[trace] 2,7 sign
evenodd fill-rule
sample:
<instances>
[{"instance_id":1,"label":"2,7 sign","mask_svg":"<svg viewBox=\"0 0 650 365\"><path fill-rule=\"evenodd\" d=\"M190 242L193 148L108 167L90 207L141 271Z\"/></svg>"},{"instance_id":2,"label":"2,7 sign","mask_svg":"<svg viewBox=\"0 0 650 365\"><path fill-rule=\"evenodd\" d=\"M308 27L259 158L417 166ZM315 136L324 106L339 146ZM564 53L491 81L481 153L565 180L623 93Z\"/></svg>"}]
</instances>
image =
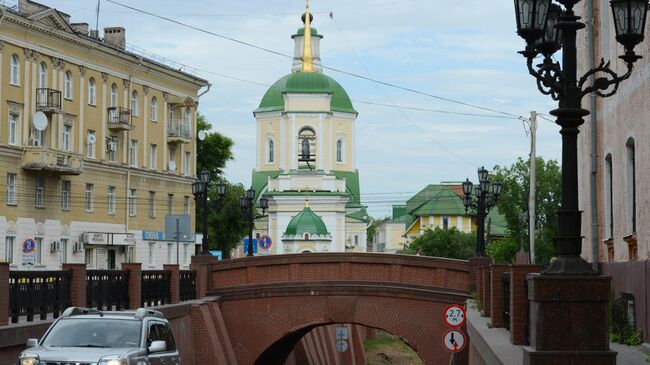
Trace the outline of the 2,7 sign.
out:
<instances>
[{"instance_id":1,"label":"2,7 sign","mask_svg":"<svg viewBox=\"0 0 650 365\"><path fill-rule=\"evenodd\" d=\"M465 309L461 306L456 304L452 304L445 309L444 314L444 319L447 325L453 328L459 327L463 325L465 320Z\"/></svg>"}]
</instances>

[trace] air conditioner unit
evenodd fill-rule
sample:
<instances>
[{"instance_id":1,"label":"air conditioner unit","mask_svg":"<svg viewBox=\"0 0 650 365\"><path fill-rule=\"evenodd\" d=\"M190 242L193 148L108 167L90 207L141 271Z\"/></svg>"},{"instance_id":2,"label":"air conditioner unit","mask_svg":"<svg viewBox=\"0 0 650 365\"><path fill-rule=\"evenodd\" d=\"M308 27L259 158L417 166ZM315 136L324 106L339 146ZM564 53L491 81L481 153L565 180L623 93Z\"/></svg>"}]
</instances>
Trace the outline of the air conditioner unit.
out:
<instances>
[{"instance_id":1,"label":"air conditioner unit","mask_svg":"<svg viewBox=\"0 0 650 365\"><path fill-rule=\"evenodd\" d=\"M91 233L82 233L80 237L80 240L82 244L87 243L91 243L92 241L92 237L93 237Z\"/></svg>"},{"instance_id":2,"label":"air conditioner unit","mask_svg":"<svg viewBox=\"0 0 650 365\"><path fill-rule=\"evenodd\" d=\"M73 251L73 252L77 253L79 252L83 252L84 250L83 243L81 242L77 242L74 244Z\"/></svg>"},{"instance_id":3,"label":"air conditioner unit","mask_svg":"<svg viewBox=\"0 0 650 365\"><path fill-rule=\"evenodd\" d=\"M54 253L56 252L60 252L61 248L60 245L60 241L52 241L50 245L50 252Z\"/></svg>"}]
</instances>

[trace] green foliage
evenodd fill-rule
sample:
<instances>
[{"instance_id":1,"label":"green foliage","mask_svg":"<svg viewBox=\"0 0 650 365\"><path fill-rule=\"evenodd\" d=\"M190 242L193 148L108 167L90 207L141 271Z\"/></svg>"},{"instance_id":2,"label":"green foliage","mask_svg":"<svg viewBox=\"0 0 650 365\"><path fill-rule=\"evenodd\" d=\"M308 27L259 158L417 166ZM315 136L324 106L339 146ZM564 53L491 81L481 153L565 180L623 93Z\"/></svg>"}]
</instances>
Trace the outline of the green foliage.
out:
<instances>
[{"instance_id":1,"label":"green foliage","mask_svg":"<svg viewBox=\"0 0 650 365\"><path fill-rule=\"evenodd\" d=\"M551 257L555 256L554 240L557 224L556 211L560 208L561 200L561 168L556 160L545 161L539 156L536 160L536 207L535 211L536 221L535 235L536 239L536 263L549 263ZM520 157L511 167L494 166L494 179L502 182L503 186L502 193L497 204L499 211L505 218L508 230L508 238L519 242L520 233L524 235L524 241L527 249L529 240L526 225L522 226L519 220L521 214L528 211L529 180L530 170L530 159L524 160ZM494 249L500 253L505 251Z\"/></svg>"},{"instance_id":2,"label":"green foliage","mask_svg":"<svg viewBox=\"0 0 650 365\"><path fill-rule=\"evenodd\" d=\"M388 219L389 218L384 218L376 219L371 217L370 219L370 223L367 229L367 238L369 242L374 243L374 237L376 233L377 227Z\"/></svg>"},{"instance_id":3,"label":"green foliage","mask_svg":"<svg viewBox=\"0 0 650 365\"><path fill-rule=\"evenodd\" d=\"M643 343L643 338L641 329L637 330L631 326L627 325L620 331L610 331L610 340L613 342L619 343L631 346L637 346Z\"/></svg>"},{"instance_id":4,"label":"green foliage","mask_svg":"<svg viewBox=\"0 0 650 365\"><path fill-rule=\"evenodd\" d=\"M476 311L482 312L483 310L483 304L478 297L477 293L473 292L470 295L470 299L472 300L474 304L474 308L478 310Z\"/></svg>"},{"instance_id":5,"label":"green foliage","mask_svg":"<svg viewBox=\"0 0 650 365\"><path fill-rule=\"evenodd\" d=\"M486 248L487 254L492 257L495 263L506 264L513 263L515 257L517 253L520 249L520 245L519 240L509 236L498 240L490 242L490 243Z\"/></svg>"},{"instance_id":6,"label":"green foliage","mask_svg":"<svg viewBox=\"0 0 650 365\"><path fill-rule=\"evenodd\" d=\"M197 140L197 174L204 167L210 171L213 177L220 175L227 162L233 159L233 155L231 149L234 143L232 139L216 132L207 132L211 129L211 125L205 119L204 115L198 114L197 119L197 131L206 131L207 135L203 141Z\"/></svg>"},{"instance_id":7,"label":"green foliage","mask_svg":"<svg viewBox=\"0 0 650 365\"><path fill-rule=\"evenodd\" d=\"M466 259L474 255L476 238L475 234L469 234L459 231L454 227L447 230L437 227L433 230L429 229L421 236L413 240L406 251L411 254L418 254L426 256L442 257L460 259Z\"/></svg>"}]
</instances>

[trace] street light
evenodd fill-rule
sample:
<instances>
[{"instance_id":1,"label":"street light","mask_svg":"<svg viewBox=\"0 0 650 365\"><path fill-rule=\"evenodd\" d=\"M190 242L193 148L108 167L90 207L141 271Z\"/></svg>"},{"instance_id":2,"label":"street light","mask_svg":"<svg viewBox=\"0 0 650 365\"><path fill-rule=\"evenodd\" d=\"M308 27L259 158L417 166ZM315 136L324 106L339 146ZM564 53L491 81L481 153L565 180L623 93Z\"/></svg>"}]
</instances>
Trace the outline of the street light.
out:
<instances>
[{"instance_id":1,"label":"street light","mask_svg":"<svg viewBox=\"0 0 650 365\"><path fill-rule=\"evenodd\" d=\"M477 227L476 256L481 257L485 256L485 218L490 210L494 207L501 192L502 186L501 182L491 182L488 177L488 172L483 166L478 170L479 186L475 186L475 194L472 198L473 183L468 179L462 184L464 196L463 201L465 208L466 214L470 212L476 217Z\"/></svg>"},{"instance_id":2,"label":"street light","mask_svg":"<svg viewBox=\"0 0 650 365\"><path fill-rule=\"evenodd\" d=\"M199 176L199 179L192 184L192 192L198 205L199 198L203 198L202 201L203 233L201 255L209 255L208 238L208 197L210 188L211 174L206 168L203 168ZM224 182L215 183L217 193L219 197L223 197L225 193L227 185Z\"/></svg>"},{"instance_id":3,"label":"street light","mask_svg":"<svg viewBox=\"0 0 650 365\"><path fill-rule=\"evenodd\" d=\"M582 77L578 78L577 71L577 50L576 45L577 31L585 26L574 13L574 6L582 0L554 0L565 8L563 9L549 0L515 0L515 8L517 21L517 32L526 42L526 49L520 53L527 58L527 65L529 73L536 78L539 91L559 102L558 108L549 113L557 117L556 123L561 126L562 144L562 196L561 207L557 212L558 226L555 240L558 258L551 263L546 272L557 274L595 274L592 268L581 256L581 213L578 208L578 182L577 143L578 127L584 123L583 117L587 116L590 112L582 108L581 101L583 97L592 93L602 97L607 97L615 94L621 82L629 78L633 69L633 64L642 57L634 53L634 47L643 41L648 5L648 0L611 0L616 39L625 49L625 53L618 57L626 63L626 73L620 76L610 68L604 60L596 67L586 72ZM562 64L553 60L553 54L562 48ZM533 66L534 59L541 54L543 63Z\"/></svg>"},{"instance_id":4,"label":"street light","mask_svg":"<svg viewBox=\"0 0 650 365\"><path fill-rule=\"evenodd\" d=\"M265 196L259 199L259 206L262 210L262 214L253 214L254 202L256 192L252 187L246 191L245 196L240 197L240 206L246 210L247 217L248 221L248 229L249 235L248 246L247 248L248 252L247 256L253 256L253 242L252 235L254 220L259 219L266 216L264 214L268 207L268 200Z\"/></svg>"}]
</instances>

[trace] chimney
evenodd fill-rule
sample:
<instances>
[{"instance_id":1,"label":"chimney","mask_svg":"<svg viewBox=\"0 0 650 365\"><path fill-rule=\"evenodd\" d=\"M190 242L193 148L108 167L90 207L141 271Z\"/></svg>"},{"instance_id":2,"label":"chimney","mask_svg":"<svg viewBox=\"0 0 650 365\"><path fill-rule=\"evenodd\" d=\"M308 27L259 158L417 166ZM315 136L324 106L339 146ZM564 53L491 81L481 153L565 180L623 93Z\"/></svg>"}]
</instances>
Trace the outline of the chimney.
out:
<instances>
[{"instance_id":1,"label":"chimney","mask_svg":"<svg viewBox=\"0 0 650 365\"><path fill-rule=\"evenodd\" d=\"M72 23L71 25L72 27L75 31L76 32L85 36L88 36L89 34L89 24L87 23Z\"/></svg>"},{"instance_id":2,"label":"chimney","mask_svg":"<svg viewBox=\"0 0 650 365\"><path fill-rule=\"evenodd\" d=\"M121 27L108 27L104 29L104 43L124 50L126 45L125 38L125 28Z\"/></svg>"}]
</instances>

